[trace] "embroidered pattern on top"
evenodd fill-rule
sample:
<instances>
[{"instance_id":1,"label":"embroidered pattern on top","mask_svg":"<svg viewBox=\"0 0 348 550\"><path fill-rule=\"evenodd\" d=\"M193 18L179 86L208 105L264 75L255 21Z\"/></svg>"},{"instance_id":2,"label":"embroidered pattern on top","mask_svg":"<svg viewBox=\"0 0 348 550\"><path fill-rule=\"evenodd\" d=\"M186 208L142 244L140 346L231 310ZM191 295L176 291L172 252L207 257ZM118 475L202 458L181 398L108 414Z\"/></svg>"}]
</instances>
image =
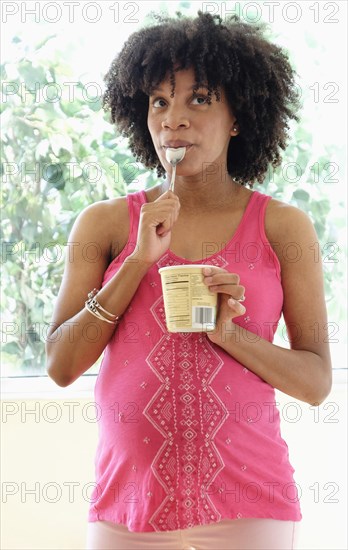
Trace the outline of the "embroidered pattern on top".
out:
<instances>
[{"instance_id":1,"label":"embroidered pattern on top","mask_svg":"<svg viewBox=\"0 0 348 550\"><path fill-rule=\"evenodd\" d=\"M149 521L155 531L163 531L190 528L197 525L220 521L221 516L210 497L209 488L225 465L220 452L215 443L215 437L229 416L229 412L212 387L213 380L223 366L223 362L204 333L168 333L166 329L162 296L149 308L164 334L145 360L161 383L142 413L163 436L163 443L156 453L151 465L152 472L165 491L165 497L153 514Z\"/></svg>"}]
</instances>

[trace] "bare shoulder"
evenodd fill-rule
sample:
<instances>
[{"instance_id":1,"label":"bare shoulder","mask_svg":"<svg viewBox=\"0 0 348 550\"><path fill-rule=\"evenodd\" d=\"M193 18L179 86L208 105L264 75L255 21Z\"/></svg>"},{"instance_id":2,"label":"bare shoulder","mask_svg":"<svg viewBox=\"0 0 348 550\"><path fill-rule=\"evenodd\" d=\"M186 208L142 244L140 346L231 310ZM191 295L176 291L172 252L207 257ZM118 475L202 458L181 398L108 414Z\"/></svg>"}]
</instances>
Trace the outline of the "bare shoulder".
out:
<instances>
[{"instance_id":1,"label":"bare shoulder","mask_svg":"<svg viewBox=\"0 0 348 550\"><path fill-rule=\"evenodd\" d=\"M68 240L64 273L52 320L52 330L66 320L72 317L82 308L87 295L93 288L100 288L105 271L112 258L113 248L118 247L124 247L128 237L128 221L127 202L124 197L115 199L97 202L84 209L76 219Z\"/></svg>"},{"instance_id":2,"label":"bare shoulder","mask_svg":"<svg viewBox=\"0 0 348 550\"><path fill-rule=\"evenodd\" d=\"M266 235L275 238L283 234L287 234L296 232L304 227L313 227L312 221L306 213L300 209L296 207L275 199L271 199L268 204L266 211L265 224Z\"/></svg>"},{"instance_id":3,"label":"bare shoulder","mask_svg":"<svg viewBox=\"0 0 348 550\"><path fill-rule=\"evenodd\" d=\"M124 220L128 217L128 209L126 197L118 197L118 198L100 201L94 203L86 207L80 214L78 218L84 223L89 224L98 221L101 228L109 227L110 223L113 227L120 225L123 225Z\"/></svg>"},{"instance_id":4,"label":"bare shoulder","mask_svg":"<svg viewBox=\"0 0 348 550\"><path fill-rule=\"evenodd\" d=\"M119 198L96 202L85 208L79 215L75 223L71 234L71 238L77 236L83 239L95 242L107 255L114 256L124 247L127 241L129 229L129 220L127 200L125 196Z\"/></svg>"},{"instance_id":5,"label":"bare shoulder","mask_svg":"<svg viewBox=\"0 0 348 550\"><path fill-rule=\"evenodd\" d=\"M283 202L272 198L267 205L265 217L265 229L266 235L272 247L276 253L281 263L284 258L284 248L288 246L290 254L303 253L305 248L308 252L318 239L314 226L310 218L305 212L298 208ZM290 251L290 247L292 247L293 251Z\"/></svg>"}]
</instances>

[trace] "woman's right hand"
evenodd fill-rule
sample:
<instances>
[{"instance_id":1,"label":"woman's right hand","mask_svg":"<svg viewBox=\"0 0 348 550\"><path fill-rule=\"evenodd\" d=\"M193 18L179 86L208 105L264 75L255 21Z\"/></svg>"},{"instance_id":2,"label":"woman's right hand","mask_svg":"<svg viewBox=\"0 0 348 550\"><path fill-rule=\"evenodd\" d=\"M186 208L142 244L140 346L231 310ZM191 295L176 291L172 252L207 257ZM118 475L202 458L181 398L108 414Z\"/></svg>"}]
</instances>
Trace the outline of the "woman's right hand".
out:
<instances>
[{"instance_id":1,"label":"woman's right hand","mask_svg":"<svg viewBox=\"0 0 348 550\"><path fill-rule=\"evenodd\" d=\"M152 265L161 257L170 246L172 229L178 217L180 208L180 203L178 197L172 191L168 190L157 199L155 201L142 205L136 246L131 258L147 264Z\"/></svg>"}]
</instances>

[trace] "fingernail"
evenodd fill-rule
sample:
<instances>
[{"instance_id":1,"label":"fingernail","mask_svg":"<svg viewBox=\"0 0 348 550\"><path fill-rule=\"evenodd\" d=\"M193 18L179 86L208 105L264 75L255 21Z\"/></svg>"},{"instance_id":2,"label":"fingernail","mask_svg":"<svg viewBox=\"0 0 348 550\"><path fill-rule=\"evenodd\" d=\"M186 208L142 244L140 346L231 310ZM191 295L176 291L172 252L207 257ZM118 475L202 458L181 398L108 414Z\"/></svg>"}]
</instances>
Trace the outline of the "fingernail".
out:
<instances>
[{"instance_id":1,"label":"fingernail","mask_svg":"<svg viewBox=\"0 0 348 550\"><path fill-rule=\"evenodd\" d=\"M203 269L203 274L206 275L211 275L212 273L212 268L208 267L204 268Z\"/></svg>"},{"instance_id":2,"label":"fingernail","mask_svg":"<svg viewBox=\"0 0 348 550\"><path fill-rule=\"evenodd\" d=\"M246 311L246 309L244 305L242 305L239 301L238 303L241 309L241 314L244 314Z\"/></svg>"}]
</instances>

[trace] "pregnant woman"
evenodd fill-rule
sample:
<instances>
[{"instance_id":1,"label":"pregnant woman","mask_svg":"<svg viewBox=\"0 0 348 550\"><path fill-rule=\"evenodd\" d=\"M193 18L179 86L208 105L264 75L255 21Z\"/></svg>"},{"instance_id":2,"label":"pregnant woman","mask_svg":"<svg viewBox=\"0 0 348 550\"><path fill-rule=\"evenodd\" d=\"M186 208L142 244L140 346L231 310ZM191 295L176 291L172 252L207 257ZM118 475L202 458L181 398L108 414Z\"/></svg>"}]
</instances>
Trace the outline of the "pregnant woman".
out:
<instances>
[{"instance_id":1,"label":"pregnant woman","mask_svg":"<svg viewBox=\"0 0 348 550\"><path fill-rule=\"evenodd\" d=\"M158 172L158 185L146 190L91 205L79 215L68 240L71 247L53 317L54 328L47 344L48 374L61 386L68 386L92 366L105 349L95 388L95 399L99 412L99 439L96 457L96 484L88 515L87 549L190 550L294 549L301 512L287 446L281 436L279 413L275 403L275 389L313 406L324 402L331 389L331 363L325 330L326 316L321 262L314 261L312 250L318 238L306 213L252 188L263 181L269 167L281 164L280 149L286 149L288 120L297 119L298 101L292 68L284 51L266 39L261 27L241 22L237 17L222 19L199 12L196 18L168 17L131 35L107 72L104 106L139 161ZM166 327L159 269L166 266L206 263L204 282L218 297L217 328L211 332L169 333ZM166 157L166 150L185 147L185 156L177 166L174 192L169 189L172 168ZM273 337L283 313L291 349L273 344ZM83 252L91 242L100 250L99 260L91 262ZM314 339L313 324L320 328L319 338Z\"/></svg>"}]
</instances>

